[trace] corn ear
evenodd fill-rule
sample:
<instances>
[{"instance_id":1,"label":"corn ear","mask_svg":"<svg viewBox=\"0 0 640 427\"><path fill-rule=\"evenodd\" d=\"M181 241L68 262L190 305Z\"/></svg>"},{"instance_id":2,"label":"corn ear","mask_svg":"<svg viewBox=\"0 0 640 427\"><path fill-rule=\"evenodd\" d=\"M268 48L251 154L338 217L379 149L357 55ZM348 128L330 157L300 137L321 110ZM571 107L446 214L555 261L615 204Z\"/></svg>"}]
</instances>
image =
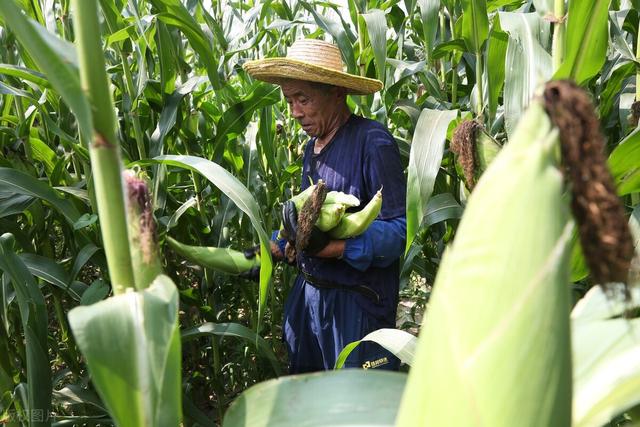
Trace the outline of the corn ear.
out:
<instances>
[{"instance_id":1,"label":"corn ear","mask_svg":"<svg viewBox=\"0 0 640 427\"><path fill-rule=\"evenodd\" d=\"M260 265L259 254L253 258L247 259L242 252L227 248L207 247L192 246L183 244L168 236L167 241L172 249L187 260L204 267L235 275L240 274Z\"/></svg>"},{"instance_id":2,"label":"corn ear","mask_svg":"<svg viewBox=\"0 0 640 427\"><path fill-rule=\"evenodd\" d=\"M329 191L325 199L325 204L330 204L339 203L345 205L346 208L352 207L356 207L360 205L360 200L356 196L342 192L336 191Z\"/></svg>"},{"instance_id":3,"label":"corn ear","mask_svg":"<svg viewBox=\"0 0 640 427\"><path fill-rule=\"evenodd\" d=\"M299 212L306 201L311 195L317 186L314 184L315 185L311 185L306 189L300 193L292 197L291 199L294 203L297 212Z\"/></svg>"},{"instance_id":4,"label":"corn ear","mask_svg":"<svg viewBox=\"0 0 640 427\"><path fill-rule=\"evenodd\" d=\"M366 230L379 214L382 206L382 188L374 196L363 209L357 212L349 214L345 214L338 225L328 232L332 238L339 239L344 239L362 234Z\"/></svg>"},{"instance_id":5,"label":"corn ear","mask_svg":"<svg viewBox=\"0 0 640 427\"><path fill-rule=\"evenodd\" d=\"M157 240L156 226L152 210L152 201L147 182L144 178L138 177L133 170L124 170L123 177L126 189L127 201L126 206L129 244L135 284L136 289L141 290L147 288L163 271Z\"/></svg>"},{"instance_id":6,"label":"corn ear","mask_svg":"<svg viewBox=\"0 0 640 427\"><path fill-rule=\"evenodd\" d=\"M319 218L316 222L316 226L322 231L328 231L336 227L344 216L346 208L344 204L338 203L326 203L322 206Z\"/></svg>"},{"instance_id":7,"label":"corn ear","mask_svg":"<svg viewBox=\"0 0 640 427\"><path fill-rule=\"evenodd\" d=\"M356 196L337 191L329 191L325 199L325 204L334 204L339 203L345 205L346 208L352 207L356 207L360 205L360 200ZM316 184L309 186L309 187L300 193L292 197L291 200L293 201L297 211L300 211L305 201L309 198L316 186Z\"/></svg>"},{"instance_id":8,"label":"corn ear","mask_svg":"<svg viewBox=\"0 0 640 427\"><path fill-rule=\"evenodd\" d=\"M562 197L563 180L555 159L558 148L558 134L538 101L534 101L521 120L514 134L489 167L471 195L452 246L443 257L420 336L417 351L404 393L396 424L400 426L529 426L571 426L572 376L569 325L569 281L567 255L572 227L568 220L568 207Z\"/></svg>"}]
</instances>

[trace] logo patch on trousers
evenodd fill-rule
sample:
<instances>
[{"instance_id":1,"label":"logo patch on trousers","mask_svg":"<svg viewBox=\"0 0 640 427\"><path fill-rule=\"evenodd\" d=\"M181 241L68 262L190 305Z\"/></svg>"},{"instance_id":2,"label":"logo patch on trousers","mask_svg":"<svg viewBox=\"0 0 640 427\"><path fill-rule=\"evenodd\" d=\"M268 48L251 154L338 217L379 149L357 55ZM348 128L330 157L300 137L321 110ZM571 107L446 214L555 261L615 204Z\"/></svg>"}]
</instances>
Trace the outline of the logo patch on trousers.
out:
<instances>
[{"instance_id":1,"label":"logo patch on trousers","mask_svg":"<svg viewBox=\"0 0 640 427\"><path fill-rule=\"evenodd\" d=\"M371 361L366 361L362 366L363 369L377 368L378 367L385 364L389 363L387 356L379 359Z\"/></svg>"}]
</instances>

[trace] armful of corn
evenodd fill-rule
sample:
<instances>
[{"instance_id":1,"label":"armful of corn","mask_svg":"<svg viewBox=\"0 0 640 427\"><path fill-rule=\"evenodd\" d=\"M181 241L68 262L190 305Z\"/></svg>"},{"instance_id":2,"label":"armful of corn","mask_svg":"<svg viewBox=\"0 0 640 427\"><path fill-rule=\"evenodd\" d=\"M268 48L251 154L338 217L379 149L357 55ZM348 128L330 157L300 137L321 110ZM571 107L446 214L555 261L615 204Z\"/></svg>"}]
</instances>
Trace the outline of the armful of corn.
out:
<instances>
[{"instance_id":1,"label":"armful of corn","mask_svg":"<svg viewBox=\"0 0 640 427\"><path fill-rule=\"evenodd\" d=\"M336 239L344 239L362 234L366 230L379 214L382 204L382 188L374 196L360 211L352 213L345 213L347 208L357 206L361 203L355 196L335 191L328 192L315 225L321 230L329 233L330 237ZM243 252L227 248L192 246L181 243L167 235L167 243L180 256L198 265L234 275L238 275L260 266L260 256L256 254L255 258L246 258ZM315 184L292 198L298 213L315 188Z\"/></svg>"},{"instance_id":2,"label":"armful of corn","mask_svg":"<svg viewBox=\"0 0 640 427\"><path fill-rule=\"evenodd\" d=\"M366 230L379 214L382 206L382 188L374 196L360 211L352 213L346 213L346 210L351 207L355 207L360 205L359 199L351 194L335 191L328 192L321 209L318 219L315 224L321 231L328 232L329 236L334 239L344 239L360 235ZM318 184L309 187L291 199L294 203L299 216L301 215L302 207L312 194ZM281 233L278 237L282 237Z\"/></svg>"}]
</instances>

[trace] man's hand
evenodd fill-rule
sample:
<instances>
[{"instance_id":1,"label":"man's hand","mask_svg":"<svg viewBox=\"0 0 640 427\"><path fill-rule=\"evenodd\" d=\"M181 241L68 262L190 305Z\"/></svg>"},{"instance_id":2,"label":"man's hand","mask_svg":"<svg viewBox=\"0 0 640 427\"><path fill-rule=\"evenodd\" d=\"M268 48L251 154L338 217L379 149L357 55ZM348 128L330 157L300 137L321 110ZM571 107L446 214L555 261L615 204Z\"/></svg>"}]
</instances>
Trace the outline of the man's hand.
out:
<instances>
[{"instance_id":1,"label":"man's hand","mask_svg":"<svg viewBox=\"0 0 640 427\"><path fill-rule=\"evenodd\" d=\"M297 218L297 211L294 203L292 200L288 200L282 204L282 221L284 229L284 234L287 241L295 243L296 239L298 225Z\"/></svg>"},{"instance_id":2,"label":"man's hand","mask_svg":"<svg viewBox=\"0 0 640 427\"><path fill-rule=\"evenodd\" d=\"M282 219L283 225L287 239L290 245L294 245L297 239L298 227L298 217L295 205L290 199L283 204L282 211ZM314 226L310 234L306 248L301 248L304 253L308 255L313 256L320 252L329 244L331 240L329 236L316 227Z\"/></svg>"}]
</instances>

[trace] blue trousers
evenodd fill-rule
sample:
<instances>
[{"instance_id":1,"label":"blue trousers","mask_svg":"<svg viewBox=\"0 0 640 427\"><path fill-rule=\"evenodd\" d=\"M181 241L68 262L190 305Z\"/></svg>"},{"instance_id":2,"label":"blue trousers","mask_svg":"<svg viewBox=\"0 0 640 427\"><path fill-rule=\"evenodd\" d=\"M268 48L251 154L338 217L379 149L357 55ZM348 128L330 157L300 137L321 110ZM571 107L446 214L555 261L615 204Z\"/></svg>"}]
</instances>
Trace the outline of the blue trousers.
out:
<instances>
[{"instance_id":1,"label":"blue trousers","mask_svg":"<svg viewBox=\"0 0 640 427\"><path fill-rule=\"evenodd\" d=\"M341 289L316 288L299 276L296 280L286 302L283 337L289 353L290 374L333 369L338 355L347 344L359 340L372 331L382 328L394 328L396 325L387 325L362 310L356 301L354 292ZM375 342L361 342L347 359L344 367L372 368L398 370L400 360Z\"/></svg>"}]
</instances>

